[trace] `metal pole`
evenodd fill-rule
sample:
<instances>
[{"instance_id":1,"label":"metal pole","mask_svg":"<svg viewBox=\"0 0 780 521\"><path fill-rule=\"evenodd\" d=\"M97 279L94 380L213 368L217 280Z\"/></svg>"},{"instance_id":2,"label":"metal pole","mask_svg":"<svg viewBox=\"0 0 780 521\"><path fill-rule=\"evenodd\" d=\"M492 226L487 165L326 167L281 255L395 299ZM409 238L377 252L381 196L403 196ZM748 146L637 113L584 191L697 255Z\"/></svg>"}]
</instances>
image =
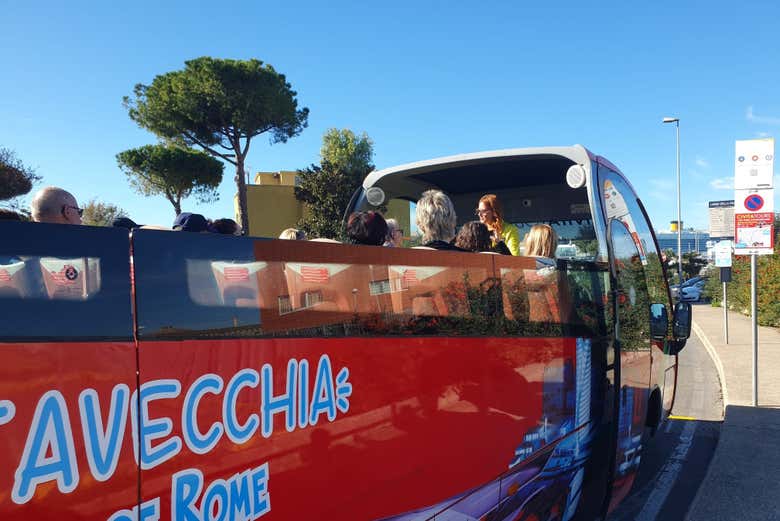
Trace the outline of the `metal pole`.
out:
<instances>
[{"instance_id":1,"label":"metal pole","mask_svg":"<svg viewBox=\"0 0 780 521\"><path fill-rule=\"evenodd\" d=\"M725 344L729 344L728 323L728 312L727 289L727 283L723 281L723 297L722 302L724 314L724 330Z\"/></svg>"},{"instance_id":2,"label":"metal pole","mask_svg":"<svg viewBox=\"0 0 780 521\"><path fill-rule=\"evenodd\" d=\"M758 338L757 315L757 278L756 255L752 253L751 258L751 310L752 332L752 375L753 379L752 400L753 407L758 405Z\"/></svg>"},{"instance_id":3,"label":"metal pole","mask_svg":"<svg viewBox=\"0 0 780 521\"><path fill-rule=\"evenodd\" d=\"M682 274L682 262L681 239L682 228L681 211L681 186L680 163L680 145L679 122L679 118L676 122L676 138L677 188L677 210L678 246L678 282L680 285L680 290L683 281ZM678 293L678 300L681 296L681 293Z\"/></svg>"}]
</instances>

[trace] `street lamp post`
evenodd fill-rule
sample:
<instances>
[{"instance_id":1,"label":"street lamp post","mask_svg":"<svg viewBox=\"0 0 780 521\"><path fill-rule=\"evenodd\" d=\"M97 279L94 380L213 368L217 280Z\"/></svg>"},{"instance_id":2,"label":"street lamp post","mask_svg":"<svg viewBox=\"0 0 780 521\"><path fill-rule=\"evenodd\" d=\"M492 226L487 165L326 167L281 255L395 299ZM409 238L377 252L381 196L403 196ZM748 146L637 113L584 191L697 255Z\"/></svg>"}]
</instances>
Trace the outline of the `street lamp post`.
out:
<instances>
[{"instance_id":1,"label":"street lamp post","mask_svg":"<svg viewBox=\"0 0 780 521\"><path fill-rule=\"evenodd\" d=\"M677 246L678 260L678 282L680 288L683 282L682 275L682 260L681 235L682 231L681 208L681 187L680 164L680 148L679 125L679 118L665 117L663 119L663 123L675 123L676 127L676 164L677 186L677 224L678 242ZM678 300L682 292L678 291Z\"/></svg>"}]
</instances>

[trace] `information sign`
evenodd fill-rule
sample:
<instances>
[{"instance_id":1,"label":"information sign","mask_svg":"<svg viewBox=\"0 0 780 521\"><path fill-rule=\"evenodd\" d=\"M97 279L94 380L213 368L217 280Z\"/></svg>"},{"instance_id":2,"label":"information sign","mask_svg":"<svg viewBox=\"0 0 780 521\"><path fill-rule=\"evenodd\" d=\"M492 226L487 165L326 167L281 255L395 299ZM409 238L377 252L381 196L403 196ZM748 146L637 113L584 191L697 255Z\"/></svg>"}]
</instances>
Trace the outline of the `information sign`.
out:
<instances>
[{"instance_id":1,"label":"information sign","mask_svg":"<svg viewBox=\"0 0 780 521\"><path fill-rule=\"evenodd\" d=\"M774 141L773 137L764 139L744 140L736 141L735 176L735 189L746 189L773 188Z\"/></svg>"},{"instance_id":2,"label":"information sign","mask_svg":"<svg viewBox=\"0 0 780 521\"><path fill-rule=\"evenodd\" d=\"M735 214L735 221L736 234L735 239L735 254L772 254L774 245L773 236L773 229L774 213L751 213Z\"/></svg>"},{"instance_id":3,"label":"information sign","mask_svg":"<svg viewBox=\"0 0 780 521\"><path fill-rule=\"evenodd\" d=\"M720 241L716 244L714 249L715 257L715 267L728 267L732 266L732 253L733 245L732 241L725 240L727 241Z\"/></svg>"},{"instance_id":4,"label":"information sign","mask_svg":"<svg viewBox=\"0 0 780 521\"><path fill-rule=\"evenodd\" d=\"M724 201L709 201L709 232L710 238L734 238L734 200L728 200Z\"/></svg>"}]
</instances>

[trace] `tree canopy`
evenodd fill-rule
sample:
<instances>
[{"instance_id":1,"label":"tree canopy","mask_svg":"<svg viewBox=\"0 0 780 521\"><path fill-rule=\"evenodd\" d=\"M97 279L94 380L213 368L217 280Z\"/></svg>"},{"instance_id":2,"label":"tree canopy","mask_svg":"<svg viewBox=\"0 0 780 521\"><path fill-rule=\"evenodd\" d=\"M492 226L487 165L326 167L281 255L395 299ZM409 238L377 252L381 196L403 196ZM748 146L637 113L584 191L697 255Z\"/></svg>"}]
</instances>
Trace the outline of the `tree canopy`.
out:
<instances>
[{"instance_id":1,"label":"tree canopy","mask_svg":"<svg viewBox=\"0 0 780 521\"><path fill-rule=\"evenodd\" d=\"M132 187L139 193L145 196L162 195L172 204L176 215L181 214L181 200L194 195L199 202L212 202L218 200L219 195L217 190L223 176L224 164L205 153L177 146L156 144L128 150L116 155L120 167L127 176Z\"/></svg>"},{"instance_id":2,"label":"tree canopy","mask_svg":"<svg viewBox=\"0 0 780 521\"><path fill-rule=\"evenodd\" d=\"M297 225L311 237L341 238L343 234L342 225L343 215L352 196L368 173L372 172L373 143L367 134L357 135L349 129L328 129L324 135L321 151L321 163L298 171L299 182L295 189L295 197L306 204L309 209Z\"/></svg>"},{"instance_id":3,"label":"tree canopy","mask_svg":"<svg viewBox=\"0 0 780 521\"><path fill-rule=\"evenodd\" d=\"M17 158L14 152L8 149L0 147L0 200L6 200L26 194L32 189L33 184L41 178L35 174L34 169L24 165L21 160Z\"/></svg>"},{"instance_id":4,"label":"tree canopy","mask_svg":"<svg viewBox=\"0 0 780 521\"><path fill-rule=\"evenodd\" d=\"M102 202L94 198L83 205L84 212L82 218L82 223L86 225L97 226L112 226L113 221L117 218L122 217L127 217L127 213L121 208L114 204Z\"/></svg>"},{"instance_id":5,"label":"tree canopy","mask_svg":"<svg viewBox=\"0 0 780 521\"><path fill-rule=\"evenodd\" d=\"M369 173L374 167L372 163L373 151L373 142L365 132L358 136L349 129L342 129L330 128L323 134L323 142L320 152L321 160L328 162L338 169L346 172Z\"/></svg>"},{"instance_id":6,"label":"tree canopy","mask_svg":"<svg viewBox=\"0 0 780 521\"><path fill-rule=\"evenodd\" d=\"M257 59L245 60L218 59L207 56L185 62L185 69L156 76L150 85L139 84L135 86L133 98L125 96L124 101L131 118L141 126L162 137L180 140L189 146L195 146L236 166L235 180L239 199L239 215L242 227L247 230L245 173L244 167L251 140L260 134L269 133L272 143L283 142L297 135L307 126L309 108L299 109L296 94L284 76L268 65Z\"/></svg>"}]
</instances>

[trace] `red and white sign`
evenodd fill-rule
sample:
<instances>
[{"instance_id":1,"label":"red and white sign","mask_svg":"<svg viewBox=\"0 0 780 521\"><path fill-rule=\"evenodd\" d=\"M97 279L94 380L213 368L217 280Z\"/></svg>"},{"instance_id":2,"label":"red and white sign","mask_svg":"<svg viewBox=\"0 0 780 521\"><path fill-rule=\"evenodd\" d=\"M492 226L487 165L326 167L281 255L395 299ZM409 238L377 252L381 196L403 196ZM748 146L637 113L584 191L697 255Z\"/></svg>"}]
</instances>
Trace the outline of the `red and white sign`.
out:
<instances>
[{"instance_id":1,"label":"red and white sign","mask_svg":"<svg viewBox=\"0 0 780 521\"><path fill-rule=\"evenodd\" d=\"M774 138L736 141L735 180L735 242L734 246L735 254L742 255L755 255L772 254L774 245L774 197L773 180Z\"/></svg>"},{"instance_id":2,"label":"red and white sign","mask_svg":"<svg viewBox=\"0 0 780 521\"><path fill-rule=\"evenodd\" d=\"M771 254L774 246L774 235L773 231L774 213L765 213L735 214L735 228L736 232L735 243L736 254Z\"/></svg>"}]
</instances>

